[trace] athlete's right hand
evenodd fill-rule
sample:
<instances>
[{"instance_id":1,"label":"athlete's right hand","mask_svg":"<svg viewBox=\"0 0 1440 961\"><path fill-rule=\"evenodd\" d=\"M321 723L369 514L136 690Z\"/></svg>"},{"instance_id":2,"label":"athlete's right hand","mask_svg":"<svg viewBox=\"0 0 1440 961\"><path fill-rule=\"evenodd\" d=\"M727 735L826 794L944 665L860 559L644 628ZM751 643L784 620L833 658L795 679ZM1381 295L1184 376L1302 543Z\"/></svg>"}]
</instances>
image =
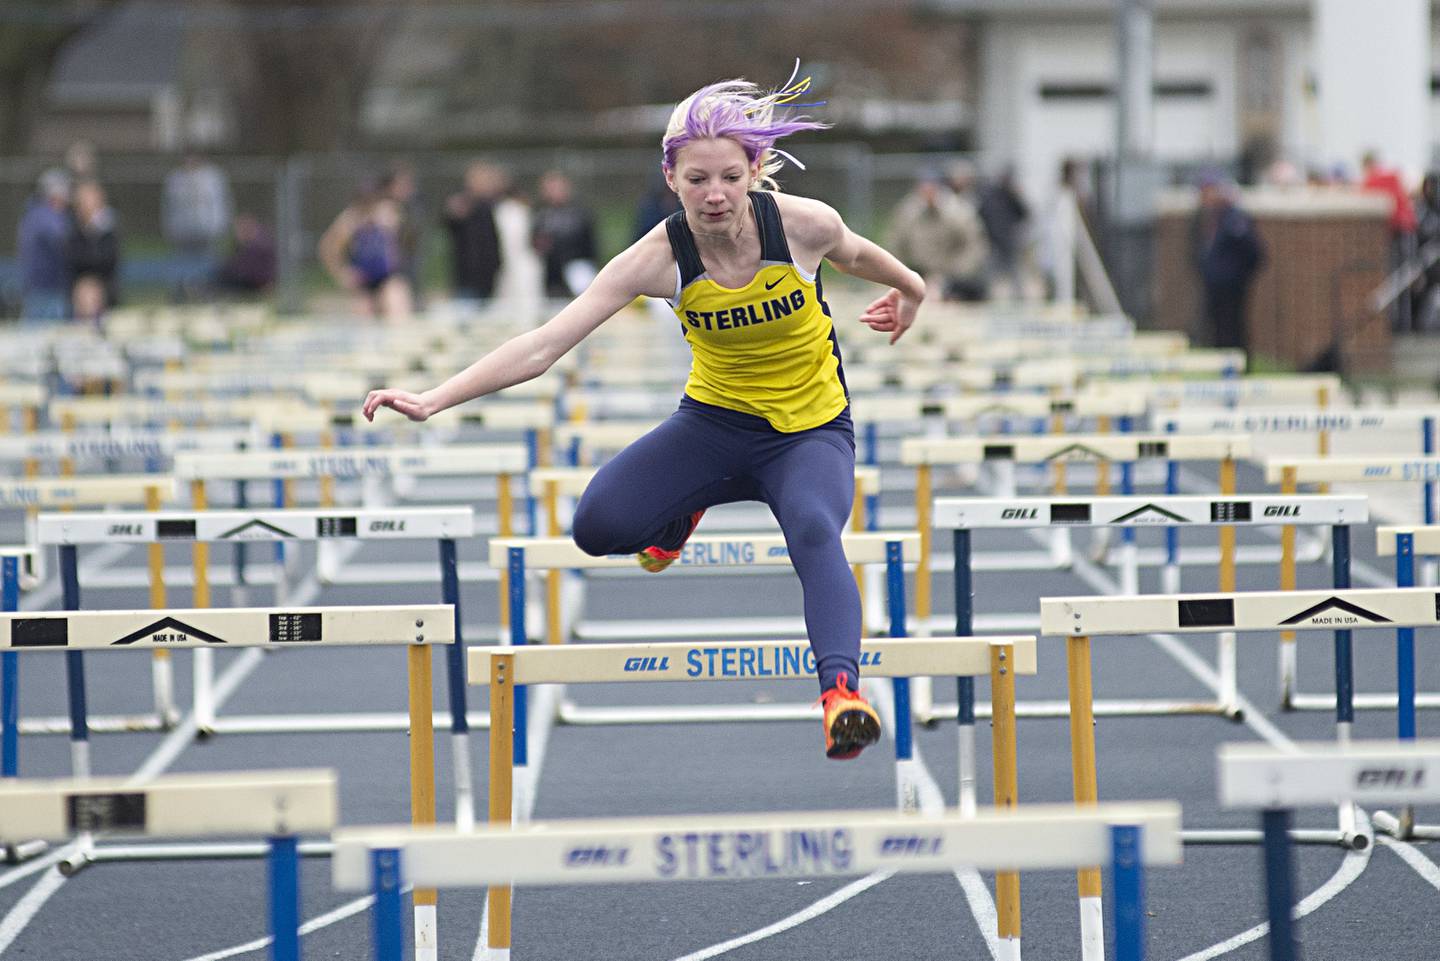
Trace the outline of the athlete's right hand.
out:
<instances>
[{"instance_id":1,"label":"athlete's right hand","mask_svg":"<svg viewBox=\"0 0 1440 961\"><path fill-rule=\"evenodd\" d=\"M421 394L392 388L385 388L370 391L364 403L362 411L367 420L373 422L375 412L382 407L388 407L400 413L415 422L424 422L433 412Z\"/></svg>"}]
</instances>

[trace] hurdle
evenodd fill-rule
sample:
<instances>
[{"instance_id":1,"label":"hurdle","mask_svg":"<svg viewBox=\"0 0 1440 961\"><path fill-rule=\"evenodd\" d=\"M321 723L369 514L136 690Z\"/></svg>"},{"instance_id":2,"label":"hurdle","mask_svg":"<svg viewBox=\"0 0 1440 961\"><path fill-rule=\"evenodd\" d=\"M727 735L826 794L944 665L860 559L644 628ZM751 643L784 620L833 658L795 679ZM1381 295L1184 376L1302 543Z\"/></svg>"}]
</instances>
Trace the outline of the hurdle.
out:
<instances>
[{"instance_id":1,"label":"hurdle","mask_svg":"<svg viewBox=\"0 0 1440 961\"><path fill-rule=\"evenodd\" d=\"M1306 743L1280 748L1250 744L1224 744L1217 753L1220 801L1225 807L1259 809L1264 839L1264 867L1271 961L1295 961L1299 955L1292 912L1295 901L1293 853L1291 844L1293 808L1304 806L1390 802L1409 804L1440 799L1440 740L1404 742L1359 741L1346 744Z\"/></svg>"},{"instance_id":2,"label":"hurdle","mask_svg":"<svg viewBox=\"0 0 1440 961\"><path fill-rule=\"evenodd\" d=\"M68 585L64 601L68 610L79 610L78 547L97 544L234 543L293 541L364 541L435 540L438 548L441 603L454 608L454 642L447 650L449 714L431 722L451 729L455 768L457 820L463 824L473 820L460 599L456 539L473 537L473 513L469 507L360 509L345 511L307 510L275 510L39 515L38 542L58 545L62 580ZM216 717L212 648L195 648L193 666L193 709L197 738L221 734L303 733L406 730L411 723L408 715L372 713L328 715L311 714ZM70 733L72 738L95 725L78 725L73 711L70 719L59 719L39 729L50 733ZM195 569L195 607L210 608L210 595L207 571ZM165 608L165 586L162 580L151 606ZM76 672L76 698L84 702L84 673ZM285 604L283 583L277 578L275 603Z\"/></svg>"},{"instance_id":3,"label":"hurdle","mask_svg":"<svg viewBox=\"0 0 1440 961\"><path fill-rule=\"evenodd\" d=\"M1365 456L1361 457L1297 457L1273 458L1265 460L1265 479L1267 483L1279 483L1283 492L1293 492L1305 483L1421 482L1421 519L1425 525L1435 524L1434 482L1440 475L1440 456L1394 457ZM1297 685L1298 644L1292 632L1281 634L1281 705L1290 710L1328 710L1335 704L1329 696L1301 692ZM1291 529L1282 542L1281 587L1293 587L1295 580L1294 533ZM1394 704L1393 700L1362 695L1354 697L1354 706L1363 709L1388 708ZM1433 584L1436 580L1433 565L1426 565L1424 581ZM1434 434L1431 428L1424 439L1427 449L1433 448Z\"/></svg>"},{"instance_id":4,"label":"hurdle","mask_svg":"<svg viewBox=\"0 0 1440 961\"><path fill-rule=\"evenodd\" d=\"M1101 466L1119 462L1121 467L1121 494L1133 494L1132 463L1143 461L1219 461L1221 494L1234 493L1237 459L1250 455L1250 439L1243 435L1218 435L1202 437L1181 437L1155 434L1125 433L1070 435L907 438L901 444L901 463L916 468L915 521L921 537L916 574L916 618L924 630L932 620L932 528L933 469L938 466L997 464L1050 464L1093 463ZM1061 570L1072 563L1069 538L1059 528L1052 540L1048 567ZM1221 531L1221 547L1233 549L1233 532ZM928 706L928 693L922 689L916 700ZM1178 560L1171 580L1178 584ZM1128 427L1127 418L1121 418L1122 431ZM1013 491L1001 491L1003 496L1013 496Z\"/></svg>"},{"instance_id":5,"label":"hurdle","mask_svg":"<svg viewBox=\"0 0 1440 961\"><path fill-rule=\"evenodd\" d=\"M1438 622L1433 589L1354 590L1342 586L1329 591L1218 592L1213 594L1045 598L1041 600L1041 634L1047 636L1064 635L1067 639L1073 774L1077 804L1088 805L1098 801L1093 726L1090 641L1095 636L1323 629L1336 632L1337 742L1349 743L1354 712L1349 700L1353 689L1351 630L1387 626L1432 626ZM1296 840L1360 849L1371 843L1351 804L1340 805L1338 831L1297 832ZM1098 877L1090 870L1080 872L1079 883L1083 939L1088 946L1098 936L1100 913ZM1247 843L1256 839L1251 835L1232 831L1189 831L1186 839L1202 843Z\"/></svg>"},{"instance_id":6,"label":"hurdle","mask_svg":"<svg viewBox=\"0 0 1440 961\"><path fill-rule=\"evenodd\" d=\"M937 498L934 509L935 528L951 530L954 548L954 594L957 635L973 634L974 610L972 556L972 535L975 530L1098 527L1148 528L1217 527L1222 536L1219 581L1221 591L1234 591L1236 582L1234 527L1291 524L1330 527L1336 589L1350 587L1350 526L1368 521L1368 506L1365 497L1324 495L1231 495L1219 497L1181 496L978 498ZM1094 713L1106 716L1208 714L1239 720L1236 635L1221 631L1217 642L1217 671L1222 685L1215 701L1135 700L1105 700L1092 702ZM1016 707L1020 716L1064 717L1073 709L1073 701L1022 702ZM1122 549L1120 587L1122 595L1138 595L1138 567L1132 542ZM961 724L974 724L974 688L962 682L959 690L958 717ZM946 709L922 718L926 721L957 716Z\"/></svg>"},{"instance_id":7,"label":"hurdle","mask_svg":"<svg viewBox=\"0 0 1440 961\"><path fill-rule=\"evenodd\" d=\"M530 573L575 569L639 573L633 555L588 556L568 537L538 538L492 538L489 543L489 564L507 573L508 590L502 587L501 604L508 608L509 640L513 646L528 645L527 621L514 621L528 614L527 578ZM698 571L713 573L790 565L789 554L783 535L777 534L703 535L691 537L668 574ZM841 540L851 565L884 564L890 637L905 636L904 556L918 545L918 533L910 532L844 532ZM645 714L644 722L809 720L814 717L807 705L770 705L706 708L695 714L674 708L660 716ZM634 724L641 719L628 709L585 708L561 701L556 719L561 723L591 725ZM522 687L516 692L522 703L526 693Z\"/></svg>"},{"instance_id":8,"label":"hurdle","mask_svg":"<svg viewBox=\"0 0 1440 961\"><path fill-rule=\"evenodd\" d=\"M340 891L372 891L376 894L375 955L377 961L401 960L400 891L404 882L441 887L479 887L506 884L574 884L845 876L875 872L948 873L965 866L1002 872L1068 868L1080 863L1111 863L1118 958L1139 961L1144 955L1143 866L1180 864L1179 805L1172 802L1096 806L1091 809L1038 805L965 817L951 815L932 819L864 811L548 822L483 828L467 833L441 831L421 833L400 828L357 828L336 830L331 882ZM508 948L491 952L491 957L509 958Z\"/></svg>"},{"instance_id":9,"label":"hurdle","mask_svg":"<svg viewBox=\"0 0 1440 961\"><path fill-rule=\"evenodd\" d=\"M208 609L0 614L0 650L28 653L62 650L71 655L83 650L143 651L157 648L246 647L278 649L314 646L407 646L409 717L410 796L412 823L432 826L436 821L432 677L429 645L454 643L454 610L448 605L414 606L363 606L340 608L288 608ZM93 863L140 858L131 848L112 851L85 840L61 867L72 874ZM435 893L416 891L416 945L435 943ZM75 777L87 779L90 771L88 741L80 741L71 754ZM175 846L145 858L178 859L196 852ZM72 701L77 729L84 733L84 704Z\"/></svg>"},{"instance_id":10,"label":"hurdle","mask_svg":"<svg viewBox=\"0 0 1440 961\"><path fill-rule=\"evenodd\" d=\"M335 773L328 770L278 770L241 773L166 775L139 786L125 779L0 781L0 842L23 838L65 839L101 833L151 837L216 837L262 835L269 839L254 855L268 857L267 898L272 961L300 961L300 910L299 857L315 852L316 844L299 841L298 834L331 831L339 818ZM215 857L229 853L226 848L215 846Z\"/></svg>"},{"instance_id":11,"label":"hurdle","mask_svg":"<svg viewBox=\"0 0 1440 961\"><path fill-rule=\"evenodd\" d=\"M1309 405L1323 406L1322 395L1333 399L1343 396L1343 382L1336 374L1286 374L1282 375L1250 375L1216 378L1157 377L1145 380L1095 377L1086 383L1089 388L1101 393L1137 392L1144 396L1152 412L1199 406L1223 406L1228 407L1263 404L1276 406Z\"/></svg>"}]
</instances>

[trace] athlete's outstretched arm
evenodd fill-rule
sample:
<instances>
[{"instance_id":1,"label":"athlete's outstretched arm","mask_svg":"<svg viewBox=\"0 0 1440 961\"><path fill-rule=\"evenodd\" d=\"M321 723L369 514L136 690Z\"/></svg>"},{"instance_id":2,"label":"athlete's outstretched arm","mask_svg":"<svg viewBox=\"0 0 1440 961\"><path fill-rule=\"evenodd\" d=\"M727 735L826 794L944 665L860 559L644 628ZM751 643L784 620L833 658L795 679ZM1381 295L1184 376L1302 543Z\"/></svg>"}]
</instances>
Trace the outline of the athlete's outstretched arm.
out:
<instances>
[{"instance_id":1,"label":"athlete's outstretched arm","mask_svg":"<svg viewBox=\"0 0 1440 961\"><path fill-rule=\"evenodd\" d=\"M918 307L925 297L926 287L923 277L906 266L882 247L850 230L836 210L818 201L790 198L790 204L798 206L805 232L820 254L841 272L892 288L887 293L870 304L858 319L875 330L890 333L890 343L895 343L914 322Z\"/></svg>"},{"instance_id":2,"label":"athlete's outstretched arm","mask_svg":"<svg viewBox=\"0 0 1440 961\"><path fill-rule=\"evenodd\" d=\"M418 394L393 388L372 390L361 408L369 421L380 407L390 407L414 421L422 421L436 413L465 402L538 377L600 325L641 295L673 296L673 261L667 261L669 247L659 248L648 236L612 260L600 271L591 285L545 324L514 337L436 387Z\"/></svg>"}]
</instances>

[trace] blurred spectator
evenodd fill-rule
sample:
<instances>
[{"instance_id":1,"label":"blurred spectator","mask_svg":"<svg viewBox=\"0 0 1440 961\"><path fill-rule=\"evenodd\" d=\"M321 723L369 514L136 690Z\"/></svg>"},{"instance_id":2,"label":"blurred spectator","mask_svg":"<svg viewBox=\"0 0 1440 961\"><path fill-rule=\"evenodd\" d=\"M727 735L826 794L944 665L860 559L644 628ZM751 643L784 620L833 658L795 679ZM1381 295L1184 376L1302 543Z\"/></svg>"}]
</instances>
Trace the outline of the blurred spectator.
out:
<instances>
[{"instance_id":1,"label":"blurred spectator","mask_svg":"<svg viewBox=\"0 0 1440 961\"><path fill-rule=\"evenodd\" d=\"M546 293L552 297L568 297L582 292L595 277L597 255L594 237L593 216L586 207L574 199L572 182L563 172L552 170L542 176L539 187L540 202L535 214L533 244L544 260Z\"/></svg>"},{"instance_id":2,"label":"blurred spectator","mask_svg":"<svg viewBox=\"0 0 1440 961\"><path fill-rule=\"evenodd\" d=\"M452 283L455 296L464 299L488 299L494 295L497 275L502 265L501 243L496 221L495 209L505 185L505 175L498 167L484 162L474 162L465 170L463 191L450 196L445 205L444 218L451 237L452 261Z\"/></svg>"},{"instance_id":3,"label":"blurred spectator","mask_svg":"<svg viewBox=\"0 0 1440 961\"><path fill-rule=\"evenodd\" d=\"M231 249L217 274L217 284L222 291L244 295L260 294L269 290L274 283L276 271L276 249L273 234L252 214L240 213L235 218Z\"/></svg>"},{"instance_id":4,"label":"blurred spectator","mask_svg":"<svg viewBox=\"0 0 1440 961\"><path fill-rule=\"evenodd\" d=\"M1048 297L1057 303L1070 304L1076 300L1076 243L1081 224L1082 185L1080 164L1075 158L1066 158L1061 162L1058 180L1047 210L1045 232L1041 248L1041 267L1045 274Z\"/></svg>"},{"instance_id":5,"label":"blurred spectator","mask_svg":"<svg viewBox=\"0 0 1440 961\"><path fill-rule=\"evenodd\" d=\"M633 234L633 239L638 240L672 214L681 209L678 197L667 185L662 171L657 169L652 175L637 204Z\"/></svg>"},{"instance_id":6,"label":"blurred spectator","mask_svg":"<svg viewBox=\"0 0 1440 961\"><path fill-rule=\"evenodd\" d=\"M985 269L988 247L983 228L973 206L950 190L935 172L923 172L911 192L901 202L892 218L883 245L901 261L924 276L928 286L939 292L944 299L971 301L983 299L985 292Z\"/></svg>"},{"instance_id":7,"label":"blurred spectator","mask_svg":"<svg viewBox=\"0 0 1440 961\"><path fill-rule=\"evenodd\" d=\"M223 171L194 152L185 153L179 166L168 173L164 182L161 208L164 235L172 247L176 263L175 290L176 299L189 300L203 296L206 287L217 271L224 244L231 227L231 197L228 179Z\"/></svg>"},{"instance_id":8,"label":"blurred spectator","mask_svg":"<svg viewBox=\"0 0 1440 961\"><path fill-rule=\"evenodd\" d=\"M1440 175L1433 171L1423 178L1417 206L1417 252L1425 268L1421 278L1417 298L1416 329L1430 332L1440 326Z\"/></svg>"},{"instance_id":9,"label":"blurred spectator","mask_svg":"<svg viewBox=\"0 0 1440 961\"><path fill-rule=\"evenodd\" d=\"M381 180L381 191L395 204L400 216L398 235L401 274L406 278L416 309L422 309L423 292L421 282L425 216L414 169L408 162L401 161L392 165Z\"/></svg>"},{"instance_id":10,"label":"blurred spectator","mask_svg":"<svg viewBox=\"0 0 1440 961\"><path fill-rule=\"evenodd\" d=\"M502 188L493 210L499 242L501 264L496 286L497 297L504 299L513 310L537 320L544 296L542 261L532 245L533 225L533 211L526 195L516 187L508 175L502 172Z\"/></svg>"},{"instance_id":11,"label":"blurred spectator","mask_svg":"<svg viewBox=\"0 0 1440 961\"><path fill-rule=\"evenodd\" d=\"M1236 204L1236 187L1218 173L1205 173L1200 180L1200 201L1193 233L1195 260L1202 284L1204 317L1212 345L1219 348L1245 348L1247 341L1246 300L1252 279L1264 260L1263 246L1253 219Z\"/></svg>"},{"instance_id":12,"label":"blurred spectator","mask_svg":"<svg viewBox=\"0 0 1440 961\"><path fill-rule=\"evenodd\" d=\"M67 259L71 280L71 308L74 319L98 322L107 309L118 304L118 284L119 240L115 214L107 203L103 189L96 181L88 180L75 183L72 197L73 217L67 245Z\"/></svg>"},{"instance_id":13,"label":"blurred spectator","mask_svg":"<svg viewBox=\"0 0 1440 961\"><path fill-rule=\"evenodd\" d=\"M409 282L401 271L402 261L399 236L401 217L397 204L375 185L367 185L356 200L342 211L326 230L319 243L319 258L340 287L358 294L354 308L361 314L392 320L406 319L413 312Z\"/></svg>"},{"instance_id":14,"label":"blurred spectator","mask_svg":"<svg viewBox=\"0 0 1440 961\"><path fill-rule=\"evenodd\" d=\"M18 226L18 249L22 288L21 319L28 322L59 321L67 318L69 310L69 274L67 262L67 248L70 225L69 205L70 180L63 170L51 169L40 175L37 193L29 201Z\"/></svg>"},{"instance_id":15,"label":"blurred spectator","mask_svg":"<svg viewBox=\"0 0 1440 961\"><path fill-rule=\"evenodd\" d=\"M978 211L990 244L992 271L992 280L1003 279L1009 288L1008 295L1012 300L1022 300L1025 294L1022 259L1027 223L1030 217L1029 207L1020 195L1013 166L1006 166L996 181L981 190Z\"/></svg>"},{"instance_id":16,"label":"blurred spectator","mask_svg":"<svg viewBox=\"0 0 1440 961\"><path fill-rule=\"evenodd\" d=\"M1368 151L1362 156L1362 173L1361 188L1368 192L1380 193L1390 198L1392 204L1389 224L1391 233L1391 251L1390 266L1392 271L1402 269L1415 254L1416 228L1417 224L1415 212L1398 172L1382 165L1376 152ZM1410 304L1408 296L1402 295L1395 298L1391 306L1391 328L1398 331L1411 329Z\"/></svg>"}]
</instances>

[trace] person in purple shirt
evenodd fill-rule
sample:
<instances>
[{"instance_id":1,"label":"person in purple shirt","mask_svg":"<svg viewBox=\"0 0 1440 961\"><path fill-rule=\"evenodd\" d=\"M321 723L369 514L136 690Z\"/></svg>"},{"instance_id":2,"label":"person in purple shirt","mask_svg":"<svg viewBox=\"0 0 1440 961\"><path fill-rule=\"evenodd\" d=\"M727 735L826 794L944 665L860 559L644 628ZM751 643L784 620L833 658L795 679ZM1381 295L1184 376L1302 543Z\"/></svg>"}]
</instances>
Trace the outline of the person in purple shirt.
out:
<instances>
[{"instance_id":1,"label":"person in purple shirt","mask_svg":"<svg viewBox=\"0 0 1440 961\"><path fill-rule=\"evenodd\" d=\"M27 206L18 226L18 243L22 288L21 319L28 324L62 321L68 317L70 280L67 258L67 241L71 224L69 208L70 192L69 177L62 171L53 168L40 176L37 194Z\"/></svg>"}]
</instances>

